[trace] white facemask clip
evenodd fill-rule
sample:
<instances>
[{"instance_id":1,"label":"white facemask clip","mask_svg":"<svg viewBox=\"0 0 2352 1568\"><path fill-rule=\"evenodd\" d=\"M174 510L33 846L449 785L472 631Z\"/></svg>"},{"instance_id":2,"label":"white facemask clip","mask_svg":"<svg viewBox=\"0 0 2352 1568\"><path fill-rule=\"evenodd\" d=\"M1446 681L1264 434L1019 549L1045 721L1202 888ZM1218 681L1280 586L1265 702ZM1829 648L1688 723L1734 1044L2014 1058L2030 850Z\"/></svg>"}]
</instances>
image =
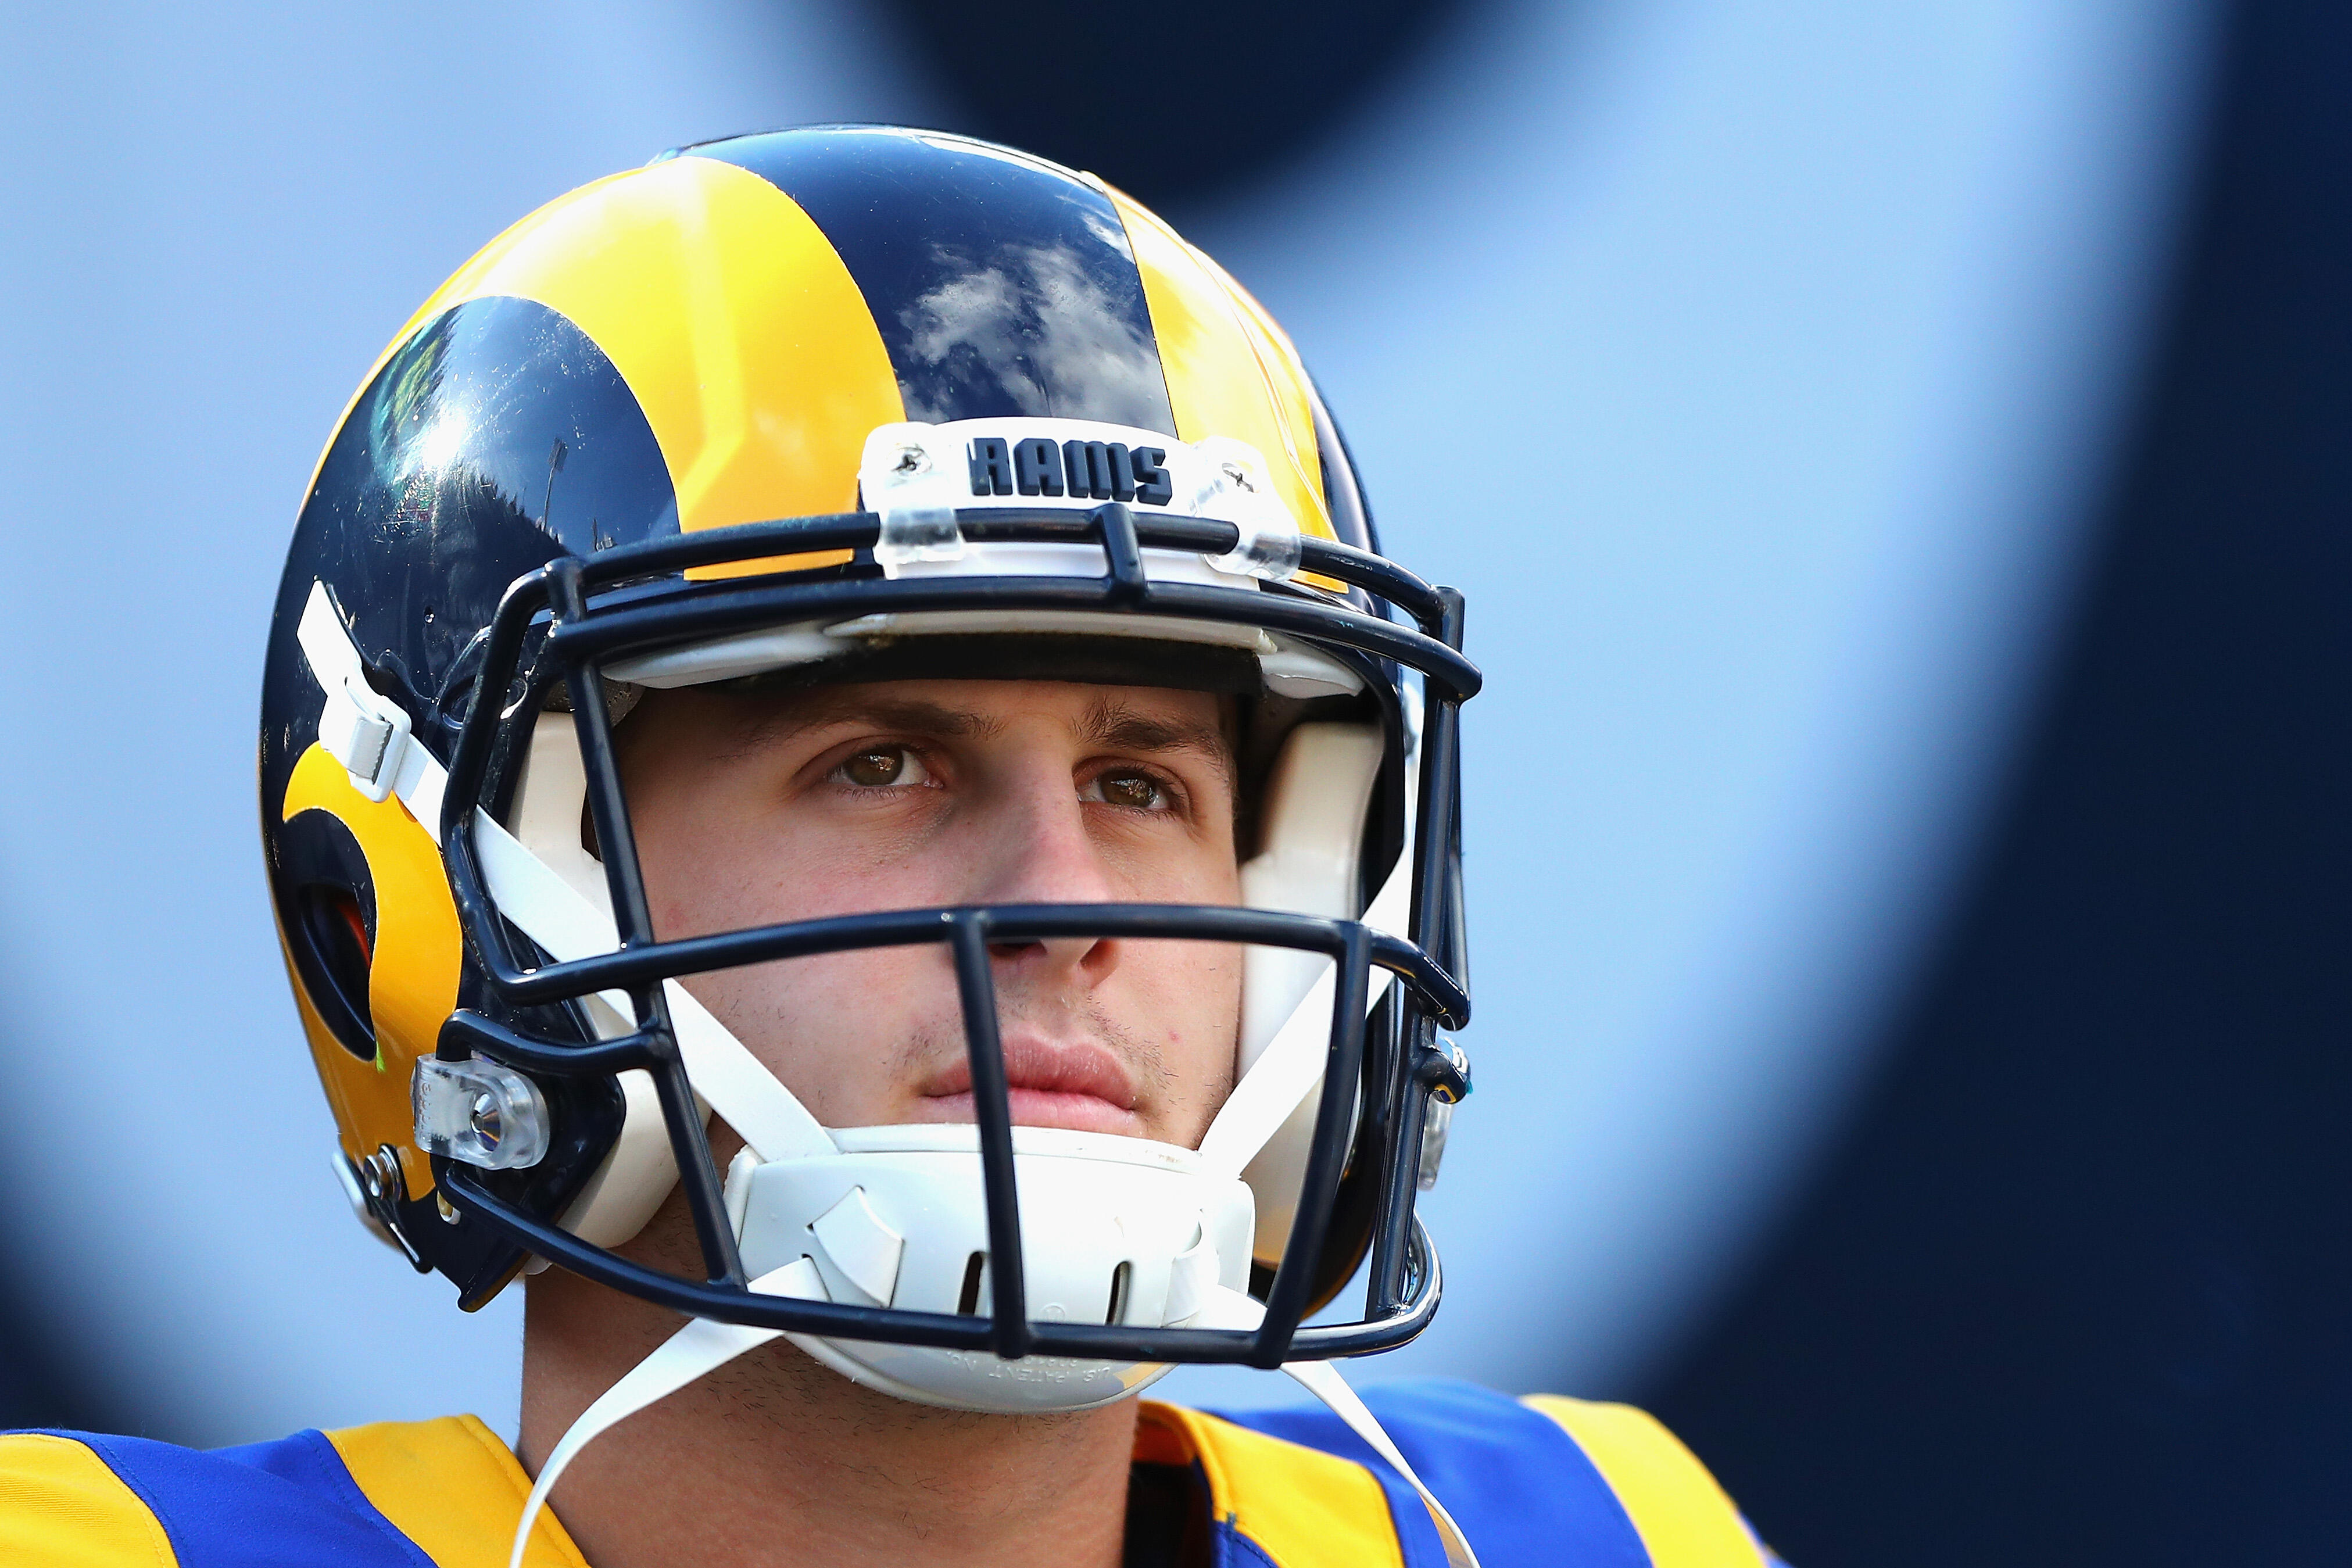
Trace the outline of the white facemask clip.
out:
<instances>
[{"instance_id":1,"label":"white facemask clip","mask_svg":"<svg viewBox=\"0 0 2352 1568\"><path fill-rule=\"evenodd\" d=\"M1297 523L1274 492L1263 458L1254 447L1231 437L1204 437L1196 448L1204 461L1202 484L1192 507L1196 515L1234 522L1240 533L1234 549L1222 555L1202 557L1211 567L1222 574L1282 582L1297 574L1302 559L1301 533Z\"/></svg>"},{"instance_id":2,"label":"white facemask clip","mask_svg":"<svg viewBox=\"0 0 2352 1568\"><path fill-rule=\"evenodd\" d=\"M966 547L955 515L959 496L956 474L942 453L932 450L931 426L904 422L878 426L867 436L861 460L860 489L866 507L880 516L880 529L872 555L887 578L897 578L902 566L915 563L950 562L962 558Z\"/></svg>"}]
</instances>

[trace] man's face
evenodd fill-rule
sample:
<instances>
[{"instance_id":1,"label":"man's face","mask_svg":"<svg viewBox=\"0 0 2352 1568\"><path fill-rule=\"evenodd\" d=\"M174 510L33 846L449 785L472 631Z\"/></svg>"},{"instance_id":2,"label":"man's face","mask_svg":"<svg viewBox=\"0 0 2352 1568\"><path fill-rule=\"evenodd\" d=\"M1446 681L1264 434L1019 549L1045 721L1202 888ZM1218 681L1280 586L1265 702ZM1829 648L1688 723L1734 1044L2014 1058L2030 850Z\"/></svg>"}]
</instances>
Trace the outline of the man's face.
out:
<instances>
[{"instance_id":1,"label":"man's face","mask_svg":"<svg viewBox=\"0 0 2352 1568\"><path fill-rule=\"evenodd\" d=\"M928 679L754 697L688 689L651 694L619 730L621 765L657 936L669 939L828 915L942 905L1099 901L1229 904L1238 902L1233 760L1215 698L1197 692L1047 682ZM1213 942L1076 938L993 946L992 967L1015 1123L1123 1133L1194 1147L1232 1086L1241 984L1240 949ZM959 995L944 942L839 953L697 975L687 985L829 1127L974 1121Z\"/></svg>"}]
</instances>

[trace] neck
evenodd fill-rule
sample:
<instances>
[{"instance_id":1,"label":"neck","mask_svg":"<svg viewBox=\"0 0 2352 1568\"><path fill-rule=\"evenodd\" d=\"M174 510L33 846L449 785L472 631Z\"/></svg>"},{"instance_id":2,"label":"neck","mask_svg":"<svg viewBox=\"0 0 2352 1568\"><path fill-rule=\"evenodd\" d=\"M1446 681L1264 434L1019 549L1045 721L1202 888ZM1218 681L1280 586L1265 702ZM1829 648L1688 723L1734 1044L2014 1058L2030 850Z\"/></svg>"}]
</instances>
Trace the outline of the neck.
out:
<instances>
[{"instance_id":1,"label":"neck","mask_svg":"<svg viewBox=\"0 0 2352 1568\"><path fill-rule=\"evenodd\" d=\"M719 1568L840 1568L948 1563L981 1568L1053 1562L1078 1568L1116 1568L1121 1558L1135 1401L1076 1414L1023 1416L972 1415L916 1405L856 1385L779 1338L629 1418L586 1447L553 1489L551 1504L569 1533L595 1568L656 1568L686 1561ZM529 1282L520 1456L533 1475L580 1412L682 1325L677 1315L552 1269Z\"/></svg>"}]
</instances>

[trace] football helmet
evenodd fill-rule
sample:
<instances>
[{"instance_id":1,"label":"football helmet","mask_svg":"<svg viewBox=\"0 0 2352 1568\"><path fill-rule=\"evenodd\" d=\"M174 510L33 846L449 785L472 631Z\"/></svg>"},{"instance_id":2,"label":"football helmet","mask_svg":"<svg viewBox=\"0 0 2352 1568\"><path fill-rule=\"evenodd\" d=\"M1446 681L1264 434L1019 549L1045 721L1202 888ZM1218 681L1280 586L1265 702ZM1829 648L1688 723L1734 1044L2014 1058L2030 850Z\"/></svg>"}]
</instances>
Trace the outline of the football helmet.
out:
<instances>
[{"instance_id":1,"label":"football helmet","mask_svg":"<svg viewBox=\"0 0 2352 1568\"><path fill-rule=\"evenodd\" d=\"M1345 446L1288 340L1244 290L1150 213L1093 177L970 139L890 128L824 126L693 145L558 198L496 238L417 310L370 373L326 446L295 530L267 652L259 769L268 877L295 997L340 1134L334 1163L362 1217L419 1268L446 1275L469 1310L549 1262L683 1312L729 1345L782 1333L844 1374L908 1399L979 1411L1076 1409L1121 1397L1175 1363L1307 1363L1400 1345L1427 1324L1441 1294L1436 1255L1415 1214L1468 1068L1444 1031L1467 1022L1457 781L1458 707L1480 684L1462 652L1463 601L1382 557ZM1184 686L1230 699L1245 804L1240 906L1013 905L874 910L669 941L653 928L614 745L642 692L706 683L873 681L941 675ZM1197 1148L1010 1123L989 946L1067 936L1246 943L1234 1089ZM680 982L728 967L905 943L943 947L960 986L977 1121L968 1126L827 1128ZM704 1260L700 1278L675 1278L615 1253L682 1182ZM1307 1325L1370 1258L1361 1315ZM746 1143L725 1172L710 1154L712 1115Z\"/></svg>"}]
</instances>

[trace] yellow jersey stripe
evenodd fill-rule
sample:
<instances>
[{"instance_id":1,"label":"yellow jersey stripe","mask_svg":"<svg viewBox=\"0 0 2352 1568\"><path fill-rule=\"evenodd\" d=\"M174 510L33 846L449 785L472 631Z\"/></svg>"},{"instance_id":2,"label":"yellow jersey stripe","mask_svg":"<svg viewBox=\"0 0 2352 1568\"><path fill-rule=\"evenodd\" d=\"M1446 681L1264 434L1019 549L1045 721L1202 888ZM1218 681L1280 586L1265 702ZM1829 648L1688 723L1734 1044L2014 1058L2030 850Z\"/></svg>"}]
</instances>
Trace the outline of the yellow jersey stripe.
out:
<instances>
[{"instance_id":1,"label":"yellow jersey stripe","mask_svg":"<svg viewBox=\"0 0 2352 1568\"><path fill-rule=\"evenodd\" d=\"M1363 1465L1259 1433L1196 1411L1146 1402L1140 1420L1177 1437L1202 1470L1210 1492L1213 1519L1246 1537L1283 1568L1403 1568L1402 1555L1385 1490Z\"/></svg>"},{"instance_id":2,"label":"yellow jersey stripe","mask_svg":"<svg viewBox=\"0 0 2352 1568\"><path fill-rule=\"evenodd\" d=\"M505 1445L475 1416L468 1415L418 1423L384 1423L326 1433L370 1504L441 1568L507 1568L513 1531L531 1486L530 1479ZM536 1521L525 1558L526 1568L589 1568L551 1510L543 1510Z\"/></svg>"},{"instance_id":3,"label":"yellow jersey stripe","mask_svg":"<svg viewBox=\"0 0 2352 1568\"><path fill-rule=\"evenodd\" d=\"M1759 1568L1763 1561L1728 1497L1701 1463L1666 1427L1644 1412L1632 1406L1538 1394L1527 1396L1522 1403L1558 1422L1592 1461L1626 1510L1655 1568Z\"/></svg>"},{"instance_id":4,"label":"yellow jersey stripe","mask_svg":"<svg viewBox=\"0 0 2352 1568\"><path fill-rule=\"evenodd\" d=\"M138 1495L89 1447L73 1439L47 1434L17 1434L0 1437L0 1563L14 1568L177 1568L177 1558L161 1524Z\"/></svg>"}]
</instances>

